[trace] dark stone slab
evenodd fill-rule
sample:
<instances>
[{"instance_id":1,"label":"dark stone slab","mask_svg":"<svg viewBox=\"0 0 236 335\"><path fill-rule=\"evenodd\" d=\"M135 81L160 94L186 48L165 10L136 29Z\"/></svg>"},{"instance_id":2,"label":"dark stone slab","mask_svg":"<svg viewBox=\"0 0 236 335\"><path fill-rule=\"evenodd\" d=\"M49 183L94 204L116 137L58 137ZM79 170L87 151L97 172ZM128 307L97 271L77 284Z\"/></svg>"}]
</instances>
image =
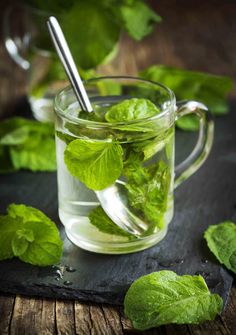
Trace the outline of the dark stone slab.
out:
<instances>
[{"instance_id":1,"label":"dark stone slab","mask_svg":"<svg viewBox=\"0 0 236 335\"><path fill-rule=\"evenodd\" d=\"M133 254L117 256L96 254L84 251L76 247L66 238L63 227L59 221L57 211L57 190L55 173L34 173L23 171L15 174L0 176L0 210L3 214L8 204L15 202L33 206L43 211L57 223L64 241L64 252L60 266L43 268L36 267L14 260L0 262L0 291L5 292L59 298L77 299L116 304L121 304L125 293L132 281L142 275L163 269L173 270L180 274L202 274L211 290L220 294L226 302L232 282L232 276L217 261L209 251L203 238L203 233L209 224L215 224L227 219L236 219L236 133L235 129L236 119L236 112L216 119L216 133L213 150L208 160L198 172L177 189L175 196L175 215L170 225L167 237L156 246L144 251ZM191 149L195 139L195 135L189 133L177 132L177 160L182 159Z\"/></svg>"}]
</instances>

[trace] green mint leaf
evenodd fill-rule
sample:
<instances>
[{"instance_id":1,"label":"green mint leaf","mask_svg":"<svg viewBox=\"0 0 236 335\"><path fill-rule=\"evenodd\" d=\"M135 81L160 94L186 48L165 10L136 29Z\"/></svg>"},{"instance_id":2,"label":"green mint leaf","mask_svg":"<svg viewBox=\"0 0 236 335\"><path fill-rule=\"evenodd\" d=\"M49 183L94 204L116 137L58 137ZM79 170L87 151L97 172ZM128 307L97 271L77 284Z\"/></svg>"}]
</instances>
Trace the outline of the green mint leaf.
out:
<instances>
[{"instance_id":1,"label":"green mint leaf","mask_svg":"<svg viewBox=\"0 0 236 335\"><path fill-rule=\"evenodd\" d=\"M230 221L226 221L217 225L212 225L208 227L204 234L204 238L206 239L208 247L211 251L216 257L220 263L225 265L228 269L236 273L236 224Z\"/></svg>"},{"instance_id":2,"label":"green mint leaf","mask_svg":"<svg viewBox=\"0 0 236 335\"><path fill-rule=\"evenodd\" d=\"M1 145L16 145L24 143L28 138L29 136L29 127L25 126L18 128L9 133L8 132L5 136L1 137L0 142Z\"/></svg>"},{"instance_id":3,"label":"green mint leaf","mask_svg":"<svg viewBox=\"0 0 236 335\"><path fill-rule=\"evenodd\" d=\"M101 190L113 184L120 175L123 167L122 155L123 155L122 147L118 144L110 142L98 142L81 139L76 139L67 146L64 155L64 161L70 173L81 181L89 188L95 190Z\"/></svg>"},{"instance_id":4,"label":"green mint leaf","mask_svg":"<svg viewBox=\"0 0 236 335\"><path fill-rule=\"evenodd\" d=\"M61 140L67 144L68 144L74 140L75 140L75 137L72 136L66 133L60 132L61 131L56 131L56 136Z\"/></svg>"},{"instance_id":5,"label":"green mint leaf","mask_svg":"<svg viewBox=\"0 0 236 335\"><path fill-rule=\"evenodd\" d=\"M25 147L10 147L10 154L13 165L16 169L29 169L33 171L55 171L56 169L55 142L53 138L46 138L41 141L36 145L30 149Z\"/></svg>"},{"instance_id":6,"label":"green mint leaf","mask_svg":"<svg viewBox=\"0 0 236 335\"><path fill-rule=\"evenodd\" d=\"M148 118L160 113L160 109L149 100L147 99L143 99L133 98L131 99L126 99L119 103L114 105L106 112L105 117L106 121L111 122L109 123L128 121L143 119Z\"/></svg>"},{"instance_id":7,"label":"green mint leaf","mask_svg":"<svg viewBox=\"0 0 236 335\"><path fill-rule=\"evenodd\" d=\"M139 41L144 37L152 32L155 23L161 22L161 17L158 15L144 3L140 1L136 1L131 4L132 5L126 4L121 5L120 10L120 14L125 28L131 37Z\"/></svg>"},{"instance_id":8,"label":"green mint leaf","mask_svg":"<svg viewBox=\"0 0 236 335\"><path fill-rule=\"evenodd\" d=\"M205 103L208 107L210 111L216 115L226 114L229 110L227 102L227 95L232 90L233 82L231 78L224 76L219 76L206 73L191 71L170 67L154 65L141 72L140 76L145 79L160 82L173 90L176 96L177 100L196 100ZM183 120L177 122L180 128L192 130L192 122L188 121L189 117L185 117L186 123L185 125Z\"/></svg>"},{"instance_id":9,"label":"green mint leaf","mask_svg":"<svg viewBox=\"0 0 236 335\"><path fill-rule=\"evenodd\" d=\"M122 236L127 237L132 240L133 236L132 235L126 232L117 226L107 215L104 211L101 206L98 206L90 212L89 217L91 224L95 226L98 230L104 233L118 236Z\"/></svg>"},{"instance_id":10,"label":"green mint leaf","mask_svg":"<svg viewBox=\"0 0 236 335\"><path fill-rule=\"evenodd\" d=\"M50 14L57 14L62 12L66 10L72 6L75 1L76 0L65 0L67 1L61 0L49 0L45 1L37 0L24 0L25 3L33 7L34 8L41 10Z\"/></svg>"},{"instance_id":11,"label":"green mint leaf","mask_svg":"<svg viewBox=\"0 0 236 335\"><path fill-rule=\"evenodd\" d=\"M71 49L73 55L77 64L82 68L87 69L95 67L103 61L108 54L112 51L119 39L120 32L120 28L112 18L111 13L107 11L95 1L89 0L85 1L80 1L75 3L73 7L61 16L60 22ZM78 24L78 22L82 23L84 24Z\"/></svg>"},{"instance_id":12,"label":"green mint leaf","mask_svg":"<svg viewBox=\"0 0 236 335\"><path fill-rule=\"evenodd\" d=\"M124 168L124 174L128 180L125 186L128 192L128 199L130 204L136 212L137 215L150 223L150 228L147 233L149 233L157 227L162 230L164 223L164 215L167 209L167 206L171 175L169 166L162 161L155 164L152 164L147 167L143 167L137 155L133 153L125 163Z\"/></svg>"},{"instance_id":13,"label":"green mint leaf","mask_svg":"<svg viewBox=\"0 0 236 335\"><path fill-rule=\"evenodd\" d=\"M15 235L12 241L12 248L14 255L15 256L19 256L25 253L29 245L29 242L33 242L34 240L34 235L32 230L28 229L19 229L21 230L17 230Z\"/></svg>"},{"instance_id":14,"label":"green mint leaf","mask_svg":"<svg viewBox=\"0 0 236 335\"><path fill-rule=\"evenodd\" d=\"M0 215L0 260L2 260L9 259L14 257L14 255L11 244L16 232L21 226L21 222L20 218L14 218L7 216Z\"/></svg>"},{"instance_id":15,"label":"green mint leaf","mask_svg":"<svg viewBox=\"0 0 236 335\"><path fill-rule=\"evenodd\" d=\"M126 294L124 302L126 316L132 321L134 328L141 330L145 330L150 328L172 323L179 324L198 324L207 320L212 320L221 312L222 308L223 302L220 296L216 294L211 294L204 280L201 276L193 276L187 275L179 276L171 271L159 271L141 277L134 282L129 289Z\"/></svg>"},{"instance_id":16,"label":"green mint leaf","mask_svg":"<svg viewBox=\"0 0 236 335\"><path fill-rule=\"evenodd\" d=\"M62 242L59 235L58 230L55 224L51 222L52 223L40 221L29 221L24 224L24 229L31 230L34 237L33 241L28 243L28 246L24 253L19 255L20 260L29 263L33 265L44 266L52 265L57 263L60 261L62 253Z\"/></svg>"},{"instance_id":17,"label":"green mint leaf","mask_svg":"<svg viewBox=\"0 0 236 335\"><path fill-rule=\"evenodd\" d=\"M14 117L7 119L0 122L0 137L1 139L6 135L11 132L16 130L17 129L22 127L25 126L25 121L26 119L19 117Z\"/></svg>"},{"instance_id":18,"label":"green mint leaf","mask_svg":"<svg viewBox=\"0 0 236 335\"><path fill-rule=\"evenodd\" d=\"M42 221L51 224L53 223L44 213L37 209L32 207L21 204L16 204L12 203L14 204L10 204L7 209L7 213L10 217L15 218L20 218L22 221L24 223L29 221L40 222Z\"/></svg>"},{"instance_id":19,"label":"green mint leaf","mask_svg":"<svg viewBox=\"0 0 236 335\"><path fill-rule=\"evenodd\" d=\"M5 173L15 171L19 169L29 169L33 171L52 171L56 170L56 161L54 135L54 128L52 124L43 123L23 118L12 118L7 120L0 122L0 156L2 164L1 163L0 171Z\"/></svg>"},{"instance_id":20,"label":"green mint leaf","mask_svg":"<svg viewBox=\"0 0 236 335\"><path fill-rule=\"evenodd\" d=\"M46 266L58 263L60 260L62 252L62 242L57 227L47 216L37 209L23 205L11 204L7 209L8 214L4 216L0 216L0 259L6 259L18 256L23 261L35 265Z\"/></svg>"}]
</instances>

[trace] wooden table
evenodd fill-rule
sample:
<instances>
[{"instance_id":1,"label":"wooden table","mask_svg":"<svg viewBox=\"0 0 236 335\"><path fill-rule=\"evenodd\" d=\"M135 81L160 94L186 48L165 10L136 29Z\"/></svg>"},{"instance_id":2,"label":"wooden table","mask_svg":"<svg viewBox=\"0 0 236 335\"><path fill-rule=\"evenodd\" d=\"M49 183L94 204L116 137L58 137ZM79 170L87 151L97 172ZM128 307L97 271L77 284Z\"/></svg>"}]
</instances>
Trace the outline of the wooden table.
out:
<instances>
[{"instance_id":1,"label":"wooden table","mask_svg":"<svg viewBox=\"0 0 236 335\"><path fill-rule=\"evenodd\" d=\"M120 74L133 74L149 65L157 63L227 75L236 78L236 46L235 42L236 30L236 3L232 1L191 1L187 0L169 1L160 0L154 6L163 18L163 23L157 26L154 34L138 45L126 37L123 38L120 56L120 61L116 69ZM38 335L61 334L67 335L74 334L129 334L135 333L129 321L125 318L121 307L104 305L104 304L81 303L77 301L64 301L0 294L0 334ZM25 95L25 76L8 57L4 48L2 37L0 48L0 115L10 115L20 110L21 102ZM227 306L223 314L214 321L197 326L190 326L186 325L180 326L170 325L145 332L142 334L191 335L197 335L236 334L236 287L234 283ZM9 1L3 0L0 8L8 7ZM106 68L108 73L115 69ZM234 91L231 96L235 97Z\"/></svg>"}]
</instances>

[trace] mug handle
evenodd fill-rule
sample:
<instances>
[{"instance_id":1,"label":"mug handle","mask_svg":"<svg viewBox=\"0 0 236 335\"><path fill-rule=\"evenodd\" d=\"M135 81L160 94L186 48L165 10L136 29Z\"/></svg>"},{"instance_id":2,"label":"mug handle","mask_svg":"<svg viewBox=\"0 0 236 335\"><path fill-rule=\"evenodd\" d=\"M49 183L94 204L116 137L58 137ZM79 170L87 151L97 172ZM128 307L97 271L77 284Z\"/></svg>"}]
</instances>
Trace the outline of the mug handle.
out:
<instances>
[{"instance_id":1,"label":"mug handle","mask_svg":"<svg viewBox=\"0 0 236 335\"><path fill-rule=\"evenodd\" d=\"M19 13L17 16L17 6L12 6L5 11L3 24L4 40L5 47L13 61L18 65L24 70L28 70L30 68L30 64L28 60L23 56L24 52L28 49L31 37L30 34L26 30L21 37L19 33L17 34L13 33L15 21L15 17L19 17ZM22 13L22 19L20 23L22 29L23 24L23 30L25 30L24 24L24 13Z\"/></svg>"},{"instance_id":2,"label":"mug handle","mask_svg":"<svg viewBox=\"0 0 236 335\"><path fill-rule=\"evenodd\" d=\"M199 134L197 142L193 150L190 154L185 160L175 167L175 175L174 188L176 188L184 181L199 169L200 167L205 161L209 154L212 147L214 134L214 125L213 120L211 115L208 111L208 108L203 104L199 102L193 101L181 101L177 102L176 113L176 121L183 116L187 115L192 114L196 115L199 119Z\"/></svg>"}]
</instances>

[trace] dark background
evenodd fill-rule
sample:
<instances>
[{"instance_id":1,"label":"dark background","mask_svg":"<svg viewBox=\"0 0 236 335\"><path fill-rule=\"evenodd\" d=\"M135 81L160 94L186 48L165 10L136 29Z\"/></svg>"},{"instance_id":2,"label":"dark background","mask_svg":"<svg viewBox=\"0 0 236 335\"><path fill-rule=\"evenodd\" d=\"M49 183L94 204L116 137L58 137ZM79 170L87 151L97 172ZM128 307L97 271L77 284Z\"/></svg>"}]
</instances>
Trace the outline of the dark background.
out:
<instances>
[{"instance_id":1,"label":"dark background","mask_svg":"<svg viewBox=\"0 0 236 335\"><path fill-rule=\"evenodd\" d=\"M132 40L124 34L122 38L121 48L119 59L120 60L117 71L121 74L135 74L140 70L153 64L163 64L192 70L205 71L215 74L223 75L227 75L236 80L236 2L232 0L231 1L213 0L208 1L204 0L197 0L193 1L187 0L156 0L150 2L152 6L163 19L162 23L156 25L155 31L141 42L136 42ZM3 33L2 24L0 25L0 115L6 113L9 115L25 94L25 73L16 66L9 58L4 48L3 41ZM5 9L12 4L20 2L15 0L0 0L0 23L3 23L3 17ZM230 96L236 96L235 89Z\"/></svg>"}]
</instances>

